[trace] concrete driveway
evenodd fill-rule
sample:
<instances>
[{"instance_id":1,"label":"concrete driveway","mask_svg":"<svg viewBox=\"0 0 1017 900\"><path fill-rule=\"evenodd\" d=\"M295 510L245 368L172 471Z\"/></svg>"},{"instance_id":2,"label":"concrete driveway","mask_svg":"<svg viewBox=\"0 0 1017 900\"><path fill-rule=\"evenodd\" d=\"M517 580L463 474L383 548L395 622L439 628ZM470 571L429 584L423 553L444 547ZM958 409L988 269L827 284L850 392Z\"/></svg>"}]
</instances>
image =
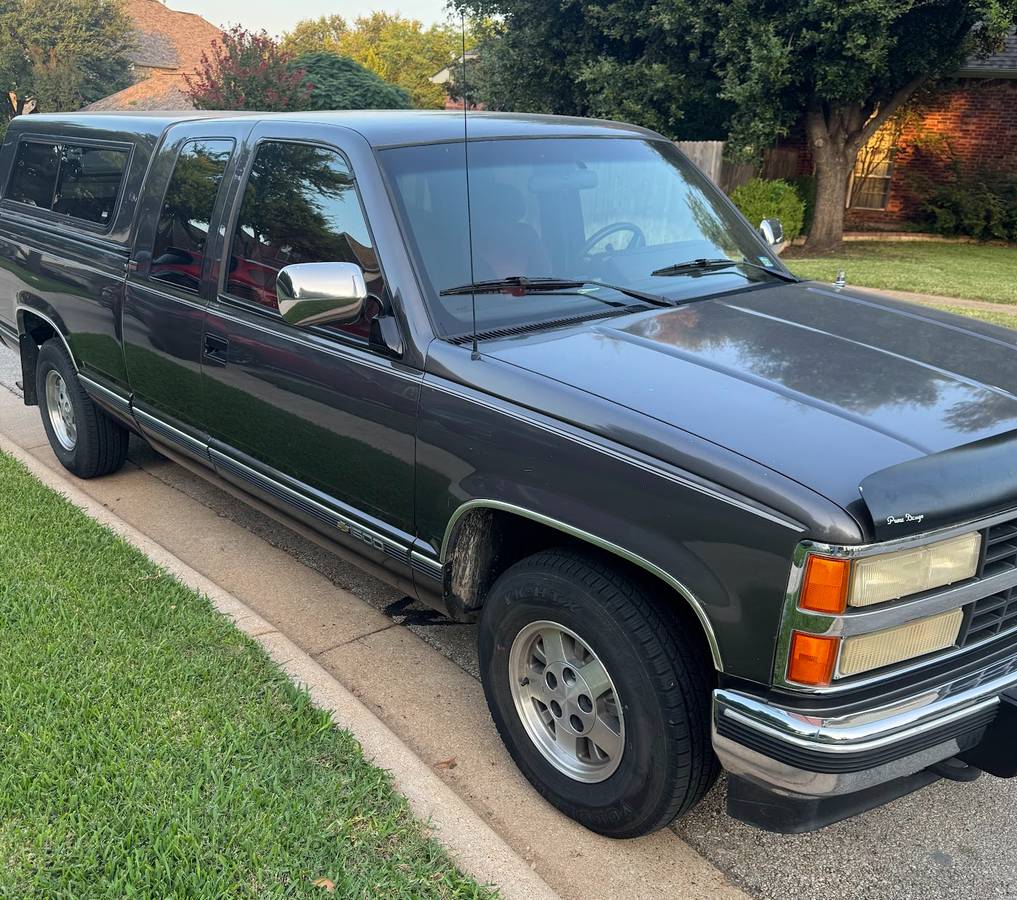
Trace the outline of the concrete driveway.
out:
<instances>
[{"instance_id":1,"label":"concrete driveway","mask_svg":"<svg viewBox=\"0 0 1017 900\"><path fill-rule=\"evenodd\" d=\"M608 841L575 826L542 801L517 773L500 745L478 687L474 627L452 624L327 553L311 541L154 453L141 440L132 440L129 463L121 474L77 485L192 566L236 594L306 650L368 704L564 896L580 898L742 896L740 888L758 897L915 898L1017 898L1017 784L985 776L969 786L943 782L877 810L811 835L778 837L742 826L723 815L724 783L719 783L702 806L671 829L637 841ZM21 376L14 355L0 348L0 430L52 467L58 466L45 441L37 410L22 407L14 381Z\"/></svg>"}]
</instances>

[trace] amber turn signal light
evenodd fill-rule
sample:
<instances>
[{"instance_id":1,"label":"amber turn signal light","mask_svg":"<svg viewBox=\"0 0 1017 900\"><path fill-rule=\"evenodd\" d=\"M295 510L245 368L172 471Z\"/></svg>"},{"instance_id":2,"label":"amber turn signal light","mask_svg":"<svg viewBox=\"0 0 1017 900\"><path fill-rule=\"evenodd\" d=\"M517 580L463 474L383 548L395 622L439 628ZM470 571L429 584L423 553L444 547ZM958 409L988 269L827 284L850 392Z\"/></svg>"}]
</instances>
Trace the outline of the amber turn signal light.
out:
<instances>
[{"instance_id":1,"label":"amber turn signal light","mask_svg":"<svg viewBox=\"0 0 1017 900\"><path fill-rule=\"evenodd\" d=\"M815 686L828 686L832 679L840 642L839 638L812 635L795 631L792 635L789 657L787 679L792 682Z\"/></svg>"},{"instance_id":2,"label":"amber turn signal light","mask_svg":"<svg viewBox=\"0 0 1017 900\"><path fill-rule=\"evenodd\" d=\"M802 588L799 599L799 606L810 611L834 614L842 614L846 608L851 566L849 560L814 555L810 555L807 560Z\"/></svg>"}]
</instances>

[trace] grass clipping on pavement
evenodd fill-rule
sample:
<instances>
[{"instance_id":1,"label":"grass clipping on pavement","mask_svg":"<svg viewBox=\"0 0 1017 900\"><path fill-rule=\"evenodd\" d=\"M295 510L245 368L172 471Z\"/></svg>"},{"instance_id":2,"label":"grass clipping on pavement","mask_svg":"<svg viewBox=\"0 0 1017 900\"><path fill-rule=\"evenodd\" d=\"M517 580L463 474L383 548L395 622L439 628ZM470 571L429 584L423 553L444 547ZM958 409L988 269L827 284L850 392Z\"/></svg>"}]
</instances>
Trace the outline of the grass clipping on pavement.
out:
<instances>
[{"instance_id":1,"label":"grass clipping on pavement","mask_svg":"<svg viewBox=\"0 0 1017 900\"><path fill-rule=\"evenodd\" d=\"M158 896L251 897L483 897L492 895L461 874L391 786L388 775L363 759L359 745L284 677L259 648L198 596L32 476L9 456L0 457L0 896L89 897Z\"/></svg>"}]
</instances>

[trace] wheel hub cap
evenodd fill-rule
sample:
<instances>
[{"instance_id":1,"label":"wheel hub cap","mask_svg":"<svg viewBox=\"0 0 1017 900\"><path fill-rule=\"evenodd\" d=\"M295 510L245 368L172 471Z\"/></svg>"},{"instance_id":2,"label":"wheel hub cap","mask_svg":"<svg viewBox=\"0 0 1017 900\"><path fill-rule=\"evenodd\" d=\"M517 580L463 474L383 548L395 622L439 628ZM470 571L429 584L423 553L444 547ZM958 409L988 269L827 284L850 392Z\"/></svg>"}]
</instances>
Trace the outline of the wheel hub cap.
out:
<instances>
[{"instance_id":1,"label":"wheel hub cap","mask_svg":"<svg viewBox=\"0 0 1017 900\"><path fill-rule=\"evenodd\" d=\"M509 666L512 694L516 709L528 735L541 752L557 769L575 780L591 783L605 780L617 769L624 749L624 717L613 682L599 658L576 633L554 622L539 621L527 625L516 637L510 650Z\"/></svg>"},{"instance_id":2,"label":"wheel hub cap","mask_svg":"<svg viewBox=\"0 0 1017 900\"><path fill-rule=\"evenodd\" d=\"M70 398L65 380L56 370L50 370L46 377L46 400L50 423L57 440L64 449L70 451L76 446L76 436L77 432L73 406Z\"/></svg>"}]
</instances>

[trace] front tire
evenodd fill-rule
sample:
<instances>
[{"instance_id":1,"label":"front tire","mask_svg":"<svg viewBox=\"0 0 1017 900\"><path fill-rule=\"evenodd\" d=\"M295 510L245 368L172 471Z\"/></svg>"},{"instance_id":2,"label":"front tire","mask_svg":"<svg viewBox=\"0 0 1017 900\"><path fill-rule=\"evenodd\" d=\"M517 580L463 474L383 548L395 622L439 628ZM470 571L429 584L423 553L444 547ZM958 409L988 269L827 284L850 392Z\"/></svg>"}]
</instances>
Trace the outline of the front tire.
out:
<instances>
[{"instance_id":1,"label":"front tire","mask_svg":"<svg viewBox=\"0 0 1017 900\"><path fill-rule=\"evenodd\" d=\"M525 776L548 801L589 829L611 837L636 837L662 827L700 801L717 777L718 764L710 742L710 665L697 641L657 607L648 591L591 553L564 549L540 552L512 566L494 583L480 618L479 651L481 672L489 709L508 750Z\"/></svg>"},{"instance_id":2,"label":"front tire","mask_svg":"<svg viewBox=\"0 0 1017 900\"><path fill-rule=\"evenodd\" d=\"M64 467L80 478L87 479L116 472L123 464L127 455L129 432L94 403L81 386L74 367L62 343L55 338L44 343L39 353L36 371L36 389L44 426L53 452Z\"/></svg>"}]
</instances>

